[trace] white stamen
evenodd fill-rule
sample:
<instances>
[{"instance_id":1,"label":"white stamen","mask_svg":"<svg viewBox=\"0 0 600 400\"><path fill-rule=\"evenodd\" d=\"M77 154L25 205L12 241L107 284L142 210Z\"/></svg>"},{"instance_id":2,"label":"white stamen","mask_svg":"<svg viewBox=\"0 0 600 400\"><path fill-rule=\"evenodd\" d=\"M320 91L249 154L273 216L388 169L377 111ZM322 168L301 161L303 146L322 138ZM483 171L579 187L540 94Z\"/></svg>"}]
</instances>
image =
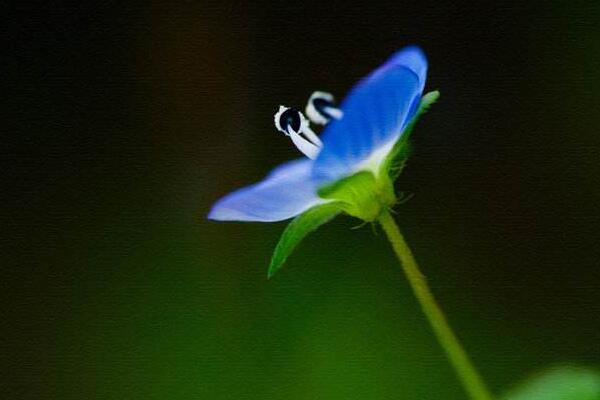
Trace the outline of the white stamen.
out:
<instances>
[{"instance_id":1,"label":"white stamen","mask_svg":"<svg viewBox=\"0 0 600 400\"><path fill-rule=\"evenodd\" d=\"M315 159L320 151L320 147L317 146L302 137L298 134L292 131L291 130L289 135L292 141L297 148L306 156L311 159Z\"/></svg>"},{"instance_id":2,"label":"white stamen","mask_svg":"<svg viewBox=\"0 0 600 400\"><path fill-rule=\"evenodd\" d=\"M289 107L286 107L282 105L280 105L278 110L274 115L274 123L277 130L285 134L285 135L289 135L288 134L285 129L282 128L280 124L280 118L283 113L289 109Z\"/></svg>"},{"instance_id":3,"label":"white stamen","mask_svg":"<svg viewBox=\"0 0 600 400\"><path fill-rule=\"evenodd\" d=\"M341 109L333 107L327 107L327 113L333 118L337 120L341 119L343 116L343 112Z\"/></svg>"},{"instance_id":4,"label":"white stamen","mask_svg":"<svg viewBox=\"0 0 600 400\"><path fill-rule=\"evenodd\" d=\"M317 146L321 148L323 144L319 137L312 131L307 122L306 126L302 132L307 138L309 140Z\"/></svg>"},{"instance_id":5,"label":"white stamen","mask_svg":"<svg viewBox=\"0 0 600 400\"><path fill-rule=\"evenodd\" d=\"M332 94L321 91L314 91L311 95L307 103L305 110L308 117L314 124L325 125L330 121L330 117L336 119L341 119L344 113L339 108L332 106L326 106L324 110L318 110L315 106L315 100L322 100L332 104L334 103L334 98ZM322 112L325 111L325 114Z\"/></svg>"},{"instance_id":6,"label":"white stamen","mask_svg":"<svg viewBox=\"0 0 600 400\"><path fill-rule=\"evenodd\" d=\"M290 137L295 146L310 159L315 159L319 152L322 146L322 142L314 132L310 129L308 121L300 111L292 110L288 107L280 106L274 117L275 127L281 132ZM292 115L299 118L299 128L296 132L290 123L281 120L284 113L288 111L298 113ZM285 124L282 127L282 122Z\"/></svg>"}]
</instances>

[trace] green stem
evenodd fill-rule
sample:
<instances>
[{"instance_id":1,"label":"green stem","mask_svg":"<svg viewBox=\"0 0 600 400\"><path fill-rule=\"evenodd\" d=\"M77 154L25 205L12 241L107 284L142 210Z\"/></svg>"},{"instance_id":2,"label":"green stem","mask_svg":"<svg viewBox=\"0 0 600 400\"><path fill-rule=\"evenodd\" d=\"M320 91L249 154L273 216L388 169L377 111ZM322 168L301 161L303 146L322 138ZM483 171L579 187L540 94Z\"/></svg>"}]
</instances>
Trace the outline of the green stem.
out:
<instances>
[{"instance_id":1,"label":"green stem","mask_svg":"<svg viewBox=\"0 0 600 400\"><path fill-rule=\"evenodd\" d=\"M444 349L466 391L472 400L493 400L492 396L452 330L445 316L436 301L427 283L426 278L422 275L411 251L395 222L387 210L379 216L379 221L387 235L399 260L416 297L420 304L440 344Z\"/></svg>"}]
</instances>

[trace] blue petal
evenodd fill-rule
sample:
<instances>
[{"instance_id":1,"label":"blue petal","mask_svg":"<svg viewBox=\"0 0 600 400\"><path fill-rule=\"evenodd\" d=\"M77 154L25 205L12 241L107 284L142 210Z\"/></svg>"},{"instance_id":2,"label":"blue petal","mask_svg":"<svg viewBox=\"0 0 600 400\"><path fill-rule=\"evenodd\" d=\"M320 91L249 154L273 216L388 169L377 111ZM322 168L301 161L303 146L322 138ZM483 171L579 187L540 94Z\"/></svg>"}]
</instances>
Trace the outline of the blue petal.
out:
<instances>
[{"instance_id":1,"label":"blue petal","mask_svg":"<svg viewBox=\"0 0 600 400\"><path fill-rule=\"evenodd\" d=\"M385 63L358 84L350 93L342 104L343 116L340 120L332 121L322 134L323 148L315 161L312 178L321 183L334 181L355 172L360 165L380 150L384 150L397 141L406 125L412 117L418 106L425 81L427 62L423 53L417 47L409 47L396 53Z\"/></svg>"},{"instance_id":2,"label":"blue petal","mask_svg":"<svg viewBox=\"0 0 600 400\"><path fill-rule=\"evenodd\" d=\"M385 65L397 65L404 66L410 69L418 76L420 84L420 91L422 92L425 86L428 64L424 53L418 46L408 46L397 52L387 61Z\"/></svg>"},{"instance_id":3,"label":"blue petal","mask_svg":"<svg viewBox=\"0 0 600 400\"><path fill-rule=\"evenodd\" d=\"M299 159L283 164L276 168L261 182L238 190L217 201L208 215L209 219L224 221L250 221L273 222L291 218L324 201L317 196L315 184L310 178L313 161L308 159Z\"/></svg>"}]
</instances>

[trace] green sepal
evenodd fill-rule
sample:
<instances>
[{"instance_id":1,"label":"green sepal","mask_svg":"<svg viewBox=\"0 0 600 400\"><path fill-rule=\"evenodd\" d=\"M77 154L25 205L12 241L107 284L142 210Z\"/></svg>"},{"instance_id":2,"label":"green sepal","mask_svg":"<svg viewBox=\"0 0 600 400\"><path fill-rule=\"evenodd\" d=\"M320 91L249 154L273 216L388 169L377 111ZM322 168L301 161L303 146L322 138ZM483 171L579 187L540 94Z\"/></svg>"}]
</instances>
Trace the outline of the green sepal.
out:
<instances>
[{"instance_id":1,"label":"green sepal","mask_svg":"<svg viewBox=\"0 0 600 400\"><path fill-rule=\"evenodd\" d=\"M286 227L274 251L268 271L268 278L272 277L283 265L287 258L304 237L316 229L336 216L341 210L340 206L336 201L311 208L298 216Z\"/></svg>"},{"instance_id":2,"label":"green sepal","mask_svg":"<svg viewBox=\"0 0 600 400\"><path fill-rule=\"evenodd\" d=\"M400 138L396 143L387 158L382 167L387 173L393 181L399 176L412 150L409 140L411 134L416 124L422 115L426 113L429 108L439 99L440 94L437 90L426 93L422 98L416 114L405 128Z\"/></svg>"},{"instance_id":3,"label":"green sepal","mask_svg":"<svg viewBox=\"0 0 600 400\"><path fill-rule=\"evenodd\" d=\"M372 172L368 171L362 171L355 174L335 182L318 190L319 197L336 200L340 203L340 207L348 214L368 222L374 221L379 215L383 208L391 207L395 203L396 199L391 181L386 175L376 178Z\"/></svg>"},{"instance_id":4,"label":"green sepal","mask_svg":"<svg viewBox=\"0 0 600 400\"><path fill-rule=\"evenodd\" d=\"M600 375L597 371L581 367L567 366L565 367L556 367L534 376L524 382L506 395L502 397L502 400L600 400Z\"/></svg>"}]
</instances>

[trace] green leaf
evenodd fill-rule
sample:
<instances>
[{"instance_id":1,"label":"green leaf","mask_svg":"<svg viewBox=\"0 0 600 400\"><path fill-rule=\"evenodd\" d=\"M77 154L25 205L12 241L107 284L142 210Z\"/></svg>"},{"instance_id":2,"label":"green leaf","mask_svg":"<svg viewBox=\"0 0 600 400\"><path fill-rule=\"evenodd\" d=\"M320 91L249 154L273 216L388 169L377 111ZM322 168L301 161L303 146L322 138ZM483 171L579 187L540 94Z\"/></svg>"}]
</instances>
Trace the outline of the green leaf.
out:
<instances>
[{"instance_id":1,"label":"green leaf","mask_svg":"<svg viewBox=\"0 0 600 400\"><path fill-rule=\"evenodd\" d=\"M504 400L600 400L600 374L595 370L572 366L564 366L550 369L536 375L527 380L502 398Z\"/></svg>"},{"instance_id":2,"label":"green leaf","mask_svg":"<svg viewBox=\"0 0 600 400\"><path fill-rule=\"evenodd\" d=\"M416 124L422 115L426 113L431 106L439 99L440 94L438 90L429 92L422 97L417 111L415 115L408 125L405 128L400 139L398 141L390 153L384 165L385 170L389 171L389 175L392 180L395 180L401 172L411 152L411 147L409 141L410 136Z\"/></svg>"},{"instance_id":3,"label":"green leaf","mask_svg":"<svg viewBox=\"0 0 600 400\"><path fill-rule=\"evenodd\" d=\"M333 202L312 208L295 218L285 229L274 251L268 272L268 278L272 277L282 266L286 259L305 236L333 218L341 211L339 203Z\"/></svg>"}]
</instances>

